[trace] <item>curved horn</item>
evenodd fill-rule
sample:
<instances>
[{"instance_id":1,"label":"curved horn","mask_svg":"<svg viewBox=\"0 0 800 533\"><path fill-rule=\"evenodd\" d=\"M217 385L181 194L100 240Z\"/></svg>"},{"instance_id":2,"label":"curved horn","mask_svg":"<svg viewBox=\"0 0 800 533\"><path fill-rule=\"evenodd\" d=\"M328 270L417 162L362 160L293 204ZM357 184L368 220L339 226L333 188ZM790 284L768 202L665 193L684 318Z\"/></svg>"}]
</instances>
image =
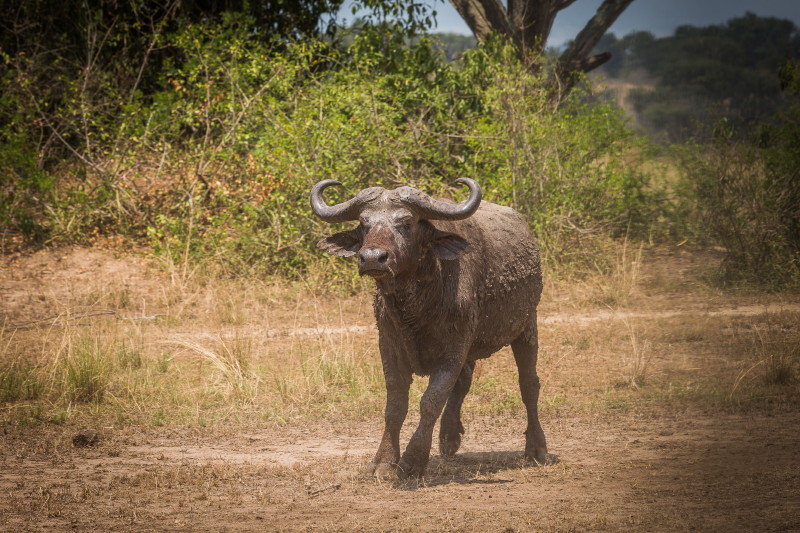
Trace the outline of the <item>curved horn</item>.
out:
<instances>
[{"instance_id":1,"label":"curved horn","mask_svg":"<svg viewBox=\"0 0 800 533\"><path fill-rule=\"evenodd\" d=\"M480 187L477 182L469 178L459 178L455 182L466 184L470 190L469 198L461 204L454 204L433 199L417 190L408 188L407 192L401 193L405 202L417 208L419 214L421 218L432 220L459 220L467 218L473 214L478 208L481 202L482 196L482 192Z\"/></svg>"},{"instance_id":2,"label":"curved horn","mask_svg":"<svg viewBox=\"0 0 800 533\"><path fill-rule=\"evenodd\" d=\"M363 199L360 194L349 200L329 207L325 202L323 196L323 191L328 187L334 185L340 186L342 185L339 181L328 179L316 183L312 188L310 195L310 201L313 213L325 222L331 223L349 221L358 219L360 209Z\"/></svg>"}]
</instances>

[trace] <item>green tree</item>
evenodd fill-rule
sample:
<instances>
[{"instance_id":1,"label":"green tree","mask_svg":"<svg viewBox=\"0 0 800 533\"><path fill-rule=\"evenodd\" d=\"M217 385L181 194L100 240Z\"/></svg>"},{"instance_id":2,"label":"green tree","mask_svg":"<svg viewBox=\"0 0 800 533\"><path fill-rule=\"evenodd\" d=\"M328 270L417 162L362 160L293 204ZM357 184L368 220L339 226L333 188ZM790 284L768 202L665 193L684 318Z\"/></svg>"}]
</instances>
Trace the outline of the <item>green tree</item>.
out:
<instances>
[{"instance_id":1,"label":"green tree","mask_svg":"<svg viewBox=\"0 0 800 533\"><path fill-rule=\"evenodd\" d=\"M539 59L543 57L547 40L558 12L570 6L576 0L508 0L506 6L499 0L450 0L479 41L484 41L494 32L511 39L522 62L535 71L542 67ZM633 0L604 0L593 16L558 57L557 65L548 82L553 98L562 101L582 74L590 71L607 62L612 56L607 52L593 54L594 49L607 30Z\"/></svg>"},{"instance_id":2,"label":"green tree","mask_svg":"<svg viewBox=\"0 0 800 533\"><path fill-rule=\"evenodd\" d=\"M768 120L786 105L787 99L781 92L780 83L775 74L787 58L800 55L800 32L792 21L747 13L724 24L705 27L682 26L676 29L673 35L658 39L645 32L632 33L610 44L609 48L624 60L621 64L615 63L604 69L607 75L623 77L644 72L655 81L655 89L634 91L632 101L642 123L653 132L666 132L667 140L680 141L701 132L703 127L710 133L712 124L723 116L740 132L744 127Z\"/></svg>"}]
</instances>

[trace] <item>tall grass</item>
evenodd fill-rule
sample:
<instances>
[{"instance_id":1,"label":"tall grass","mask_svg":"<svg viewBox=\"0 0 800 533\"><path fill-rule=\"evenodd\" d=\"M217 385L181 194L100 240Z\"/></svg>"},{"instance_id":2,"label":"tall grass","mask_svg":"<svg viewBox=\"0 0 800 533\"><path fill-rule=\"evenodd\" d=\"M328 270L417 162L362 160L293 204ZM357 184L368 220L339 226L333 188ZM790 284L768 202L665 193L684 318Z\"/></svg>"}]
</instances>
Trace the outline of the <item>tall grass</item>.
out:
<instances>
[{"instance_id":1,"label":"tall grass","mask_svg":"<svg viewBox=\"0 0 800 533\"><path fill-rule=\"evenodd\" d=\"M631 322L626 321L630 343L630 351L626 359L627 372L628 374L623 384L636 389L644 386L647 381L650 362L652 355L652 341L643 338L640 332Z\"/></svg>"},{"instance_id":2,"label":"tall grass","mask_svg":"<svg viewBox=\"0 0 800 533\"><path fill-rule=\"evenodd\" d=\"M797 379L800 368L800 345L794 342L773 341L764 326L757 326L752 328L749 335L745 335L745 340L748 345L745 349L749 356L743 362L743 367L733 384L731 395L733 395L740 386L748 377L754 375L764 384L770 386L774 385L784 386L793 384ZM770 324L765 327L769 328Z\"/></svg>"},{"instance_id":3,"label":"tall grass","mask_svg":"<svg viewBox=\"0 0 800 533\"><path fill-rule=\"evenodd\" d=\"M64 391L70 400L82 402L98 402L102 400L109 386L113 370L110 348L98 337L80 337L76 339L68 338L66 346L66 352L60 360Z\"/></svg>"},{"instance_id":4,"label":"tall grass","mask_svg":"<svg viewBox=\"0 0 800 533\"><path fill-rule=\"evenodd\" d=\"M211 347L200 342L185 340L168 341L170 345L182 348L210 363L224 384L237 398L251 400L257 395L261 379L251 370L253 354L252 341L235 333L233 337L228 339L218 336Z\"/></svg>"},{"instance_id":5,"label":"tall grass","mask_svg":"<svg viewBox=\"0 0 800 533\"><path fill-rule=\"evenodd\" d=\"M590 276L588 281L584 283L588 290L588 299L591 303L613 309L628 306L640 290L642 261L643 257L643 243L636 246L626 237L620 243L614 242L608 243L605 251L594 265L596 273Z\"/></svg>"},{"instance_id":6,"label":"tall grass","mask_svg":"<svg viewBox=\"0 0 800 533\"><path fill-rule=\"evenodd\" d=\"M38 399L42 392L43 385L40 378L39 371L33 363L16 353L12 353L12 347L13 333L8 333L4 324L0 329L0 379L0 403L13 402Z\"/></svg>"},{"instance_id":7,"label":"tall grass","mask_svg":"<svg viewBox=\"0 0 800 533\"><path fill-rule=\"evenodd\" d=\"M189 302L174 296L169 305L181 310L184 318L134 323L106 315L88 316L80 322L67 321L39 330L0 331L0 424L88 421L118 426L141 424L157 426L232 423L301 423L328 417L340 419L380 419L386 395L374 328L351 330L347 326L373 323L366 295L331 298L310 293L302 285L251 288L246 322L233 326L216 311L220 299L241 289L241 282L214 282L200 287L188 286L184 293ZM540 368L543 410L631 408L637 398L656 398L660 401L716 402L721 405L774 400L791 401L800 368L795 311L746 317L703 316L696 306L686 306L689 314L658 318L649 323L644 310L634 323L601 313L600 321L543 323L540 329ZM522 408L513 355L506 349L478 365L465 410L475 416L516 416ZM594 284L620 284L628 294L639 274L598 274ZM645 251L619 250L619 269L630 269ZM415 379L410 395L411 417L425 388L426 379Z\"/></svg>"},{"instance_id":8,"label":"tall grass","mask_svg":"<svg viewBox=\"0 0 800 533\"><path fill-rule=\"evenodd\" d=\"M44 389L44 384L41 379L40 370L34 365L16 358L9 361L0 363L0 403L8 403L31 400L36 400L40 398Z\"/></svg>"}]
</instances>

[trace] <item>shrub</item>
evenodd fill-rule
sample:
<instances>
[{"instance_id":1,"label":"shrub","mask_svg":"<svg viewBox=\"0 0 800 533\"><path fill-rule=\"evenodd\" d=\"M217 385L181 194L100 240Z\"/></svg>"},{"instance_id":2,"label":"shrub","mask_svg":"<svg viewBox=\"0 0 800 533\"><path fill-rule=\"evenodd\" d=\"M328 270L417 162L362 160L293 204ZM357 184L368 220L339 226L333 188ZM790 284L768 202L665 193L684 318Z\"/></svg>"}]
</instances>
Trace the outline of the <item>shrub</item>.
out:
<instances>
[{"instance_id":1,"label":"shrub","mask_svg":"<svg viewBox=\"0 0 800 533\"><path fill-rule=\"evenodd\" d=\"M644 144L636 142L626 125L621 111L607 103L593 101L586 90L575 90L564 106L555 109L549 105L542 74L532 73L517 62L504 42L490 44L467 54L465 72L466 79L481 79L482 86L476 94L481 110L467 134L469 174L486 186L489 199L514 207L527 216L540 241L545 263L551 268L572 267L583 264L592 265L597 259L599 235L645 236L659 216L659 194L650 186L648 176L639 170L638 158L645 153Z\"/></svg>"},{"instance_id":2,"label":"shrub","mask_svg":"<svg viewBox=\"0 0 800 533\"><path fill-rule=\"evenodd\" d=\"M684 185L692 198L694 225L698 240L718 244L725 250L720 279L721 283L746 282L767 286L780 287L800 280L800 162L798 151L800 137L797 125L787 124L779 128L767 128L761 131L761 143L736 140L726 123L722 122L718 127L713 145L683 150Z\"/></svg>"},{"instance_id":3,"label":"shrub","mask_svg":"<svg viewBox=\"0 0 800 533\"><path fill-rule=\"evenodd\" d=\"M441 195L458 176L471 176L484 186L486 199L514 206L529 217L551 266L593 262L593 243L600 234L645 233L657 214L647 179L628 162L637 149L620 113L577 92L562 110L548 107L540 76L520 66L512 47L499 39L466 54L462 62L448 64L428 37L407 44L386 25L367 26L344 51L322 41L283 42L279 48L253 38L247 17L229 15L216 22L182 25L177 31L158 35L157 43L173 52L148 77L147 91L136 85L115 83L119 65L97 66L57 80L63 90L46 111L18 91L4 100L7 110L21 108L6 136L22 139L0 150L0 164L19 167L0 193L14 201L0 215L4 224L29 242L91 242L105 234L118 233L147 242L173 263L199 262L213 265L225 275L272 274L301 278L321 260L312 245L326 228L309 214L307 195L313 182L332 177L344 182L345 190L331 193L333 201L367 186L407 183ZM41 65L25 69L14 59L3 77L3 88L11 88L12 78L41 79ZM29 143L37 150L21 149L36 136L32 124L42 118L59 151L42 142ZM33 163L33 153L48 152L51 164ZM140 58L139 68L156 68Z\"/></svg>"}]
</instances>

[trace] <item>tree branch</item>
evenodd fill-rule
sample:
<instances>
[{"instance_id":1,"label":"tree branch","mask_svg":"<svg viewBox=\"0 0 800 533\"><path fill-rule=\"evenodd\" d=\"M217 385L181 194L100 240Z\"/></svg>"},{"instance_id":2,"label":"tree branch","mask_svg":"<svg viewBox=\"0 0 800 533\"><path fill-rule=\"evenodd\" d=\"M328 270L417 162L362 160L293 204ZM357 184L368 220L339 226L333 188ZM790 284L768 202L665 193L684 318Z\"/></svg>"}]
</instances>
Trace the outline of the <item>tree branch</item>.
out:
<instances>
[{"instance_id":1,"label":"tree branch","mask_svg":"<svg viewBox=\"0 0 800 533\"><path fill-rule=\"evenodd\" d=\"M540 0L536 1L524 0L508 0L510 20L513 28L519 36L520 56L525 61L532 50L534 56L543 50L550 32L558 10L556 6L557 0Z\"/></svg>"},{"instance_id":2,"label":"tree branch","mask_svg":"<svg viewBox=\"0 0 800 533\"><path fill-rule=\"evenodd\" d=\"M453 5L470 28L478 41L484 41L493 30L508 36L514 36L506 11L500 0L450 0Z\"/></svg>"},{"instance_id":3,"label":"tree branch","mask_svg":"<svg viewBox=\"0 0 800 533\"><path fill-rule=\"evenodd\" d=\"M589 55L599 41L609 28L633 0L604 0L603 3L570 45L559 58L553 85L558 88L554 97L557 101L561 102L578 80L579 74L588 72L600 66L611 58L611 54L603 53L590 57Z\"/></svg>"},{"instance_id":4,"label":"tree branch","mask_svg":"<svg viewBox=\"0 0 800 533\"><path fill-rule=\"evenodd\" d=\"M569 74L580 70L582 66L587 67L591 66L591 61L584 64L587 57L608 29L633 0L604 0L603 4L599 7L596 13L576 37L575 39L559 58L559 63L564 74ZM592 68L599 66L603 62L595 64Z\"/></svg>"},{"instance_id":5,"label":"tree branch","mask_svg":"<svg viewBox=\"0 0 800 533\"><path fill-rule=\"evenodd\" d=\"M577 0L559 0L557 4L556 9L560 11L568 7L576 1Z\"/></svg>"}]
</instances>

